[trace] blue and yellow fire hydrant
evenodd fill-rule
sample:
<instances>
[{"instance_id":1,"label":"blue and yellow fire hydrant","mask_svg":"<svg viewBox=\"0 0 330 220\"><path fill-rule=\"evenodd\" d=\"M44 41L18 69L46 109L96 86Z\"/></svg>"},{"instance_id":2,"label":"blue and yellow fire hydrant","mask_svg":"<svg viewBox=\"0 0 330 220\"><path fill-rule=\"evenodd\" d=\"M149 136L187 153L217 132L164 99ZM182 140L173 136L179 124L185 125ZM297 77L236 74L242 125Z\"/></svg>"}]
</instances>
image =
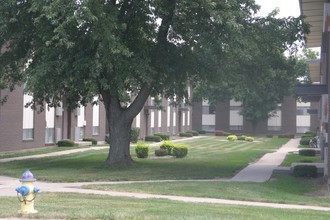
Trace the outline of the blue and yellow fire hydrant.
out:
<instances>
[{"instance_id":1,"label":"blue and yellow fire hydrant","mask_svg":"<svg viewBox=\"0 0 330 220\"><path fill-rule=\"evenodd\" d=\"M24 214L37 213L38 211L34 209L34 201L39 190L38 186L34 186L34 183L36 180L30 170L26 170L22 175L22 179L21 177L20 181L22 184L22 186L16 188L18 200L19 200L21 204L21 208L18 212L22 214Z\"/></svg>"}]
</instances>

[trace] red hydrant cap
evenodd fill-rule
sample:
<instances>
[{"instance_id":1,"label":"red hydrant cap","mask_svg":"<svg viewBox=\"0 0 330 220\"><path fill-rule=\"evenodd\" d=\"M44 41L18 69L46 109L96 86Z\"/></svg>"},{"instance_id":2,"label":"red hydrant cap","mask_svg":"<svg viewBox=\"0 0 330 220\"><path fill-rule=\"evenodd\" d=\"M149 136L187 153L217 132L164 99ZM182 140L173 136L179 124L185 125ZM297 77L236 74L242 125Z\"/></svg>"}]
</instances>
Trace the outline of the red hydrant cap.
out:
<instances>
[{"instance_id":1,"label":"red hydrant cap","mask_svg":"<svg viewBox=\"0 0 330 220\"><path fill-rule=\"evenodd\" d=\"M36 180L33 175L30 171L31 170L26 170L22 175L22 179L21 177L20 182L29 182L36 181Z\"/></svg>"}]
</instances>

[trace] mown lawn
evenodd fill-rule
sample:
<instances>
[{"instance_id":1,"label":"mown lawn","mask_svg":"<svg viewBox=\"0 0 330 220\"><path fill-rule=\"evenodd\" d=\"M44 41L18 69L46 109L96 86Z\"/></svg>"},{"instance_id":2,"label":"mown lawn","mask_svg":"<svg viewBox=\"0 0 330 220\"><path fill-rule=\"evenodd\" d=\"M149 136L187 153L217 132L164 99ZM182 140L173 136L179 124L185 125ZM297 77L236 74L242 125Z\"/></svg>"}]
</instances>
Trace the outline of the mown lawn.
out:
<instances>
[{"instance_id":1,"label":"mown lawn","mask_svg":"<svg viewBox=\"0 0 330 220\"><path fill-rule=\"evenodd\" d=\"M330 219L330 212L303 210L292 210L242 206L180 202L161 199L143 199L103 196L89 195L84 195L69 193L41 193L35 203L35 208L39 213L27 216L33 219L90 219L143 220L149 219L168 220L240 220L319 220ZM1 197L0 210L0 217L5 218L22 217L16 212L20 208L16 197Z\"/></svg>"},{"instance_id":2,"label":"mown lawn","mask_svg":"<svg viewBox=\"0 0 330 220\"><path fill-rule=\"evenodd\" d=\"M289 204L314 205L330 207L330 198L325 190L322 195L316 195L314 192L325 186L321 179L309 179L297 178L285 175L277 175L267 183L250 183L211 181L205 181L199 182L193 181L177 182L141 183L116 184L98 185L87 185L82 188L102 190L143 193L197 197L216 198L233 200L237 200L261 202L267 202Z\"/></svg>"},{"instance_id":3,"label":"mown lawn","mask_svg":"<svg viewBox=\"0 0 330 220\"><path fill-rule=\"evenodd\" d=\"M2 163L0 167L0 175L7 175L15 177L19 177L26 169L30 169L38 180L56 181L65 182L88 181L106 181L129 180L176 179L211 179L232 177L235 173L266 153L277 149L289 140L276 138L271 139L265 138L257 138L255 142L228 142L222 137L209 136L184 142L190 145L188 156L182 159L137 159L132 147L132 155L135 162L134 166L127 168L113 168L104 164L109 150L88 151L88 152L72 154L59 157L51 157L36 159L32 159L21 161L15 161L7 163ZM152 152L157 149L153 147Z\"/></svg>"},{"instance_id":4,"label":"mown lawn","mask_svg":"<svg viewBox=\"0 0 330 220\"><path fill-rule=\"evenodd\" d=\"M7 175L19 178L26 169L30 169L38 180L70 182L85 181L146 180L164 180L168 179L187 180L178 182L166 183L142 183L95 186L86 186L90 188L96 188L102 190L112 190L203 197L234 199L269 202L307 204L329 206L330 202L329 198L317 196L307 196L306 192L313 192L318 185L304 179L282 176L277 176L271 181L267 183L237 183L213 181L198 182L188 180L199 179L214 179L232 177L236 172L266 153L277 149L289 140L287 139L278 139L256 138L256 142L228 142L222 137L209 136L204 138L197 139L185 142L191 146L187 157L182 159L140 159L136 158L133 147L131 152L136 165L128 168L114 168L107 166L104 162L107 156L108 150L92 151L64 156L2 163L0 167L0 175ZM29 216L29 218L44 219L171 219L207 220L212 219L244 220L285 219L291 220L330 219L330 213L317 211L280 209L227 205L179 202L162 199L143 199L76 194L72 193L42 193L42 189L36 200L35 207L40 213ZM21 217L16 213L20 207L16 197L0 197L0 218Z\"/></svg>"}]
</instances>

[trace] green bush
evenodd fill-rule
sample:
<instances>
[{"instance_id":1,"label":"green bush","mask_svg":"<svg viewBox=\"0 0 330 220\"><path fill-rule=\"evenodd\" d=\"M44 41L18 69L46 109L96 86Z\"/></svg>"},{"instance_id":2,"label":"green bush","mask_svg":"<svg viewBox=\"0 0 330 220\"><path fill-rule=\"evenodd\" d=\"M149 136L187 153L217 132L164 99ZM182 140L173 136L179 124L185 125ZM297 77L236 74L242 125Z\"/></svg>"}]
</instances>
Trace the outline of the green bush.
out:
<instances>
[{"instance_id":1,"label":"green bush","mask_svg":"<svg viewBox=\"0 0 330 220\"><path fill-rule=\"evenodd\" d=\"M172 149L174 148L175 144L173 142L169 141L163 141L160 145L160 149L162 149L166 150L167 155L171 155L172 153Z\"/></svg>"},{"instance_id":2,"label":"green bush","mask_svg":"<svg viewBox=\"0 0 330 220\"><path fill-rule=\"evenodd\" d=\"M242 135L238 136L237 135L237 140L241 140L245 141L245 138L248 136Z\"/></svg>"},{"instance_id":3,"label":"green bush","mask_svg":"<svg viewBox=\"0 0 330 220\"><path fill-rule=\"evenodd\" d=\"M315 156L316 155L316 151L312 149L300 149L299 151L299 155L304 156Z\"/></svg>"},{"instance_id":4,"label":"green bush","mask_svg":"<svg viewBox=\"0 0 330 220\"><path fill-rule=\"evenodd\" d=\"M305 138L301 138L300 143L300 145L309 145L310 141L312 138L313 137L303 137Z\"/></svg>"},{"instance_id":5,"label":"green bush","mask_svg":"<svg viewBox=\"0 0 330 220\"><path fill-rule=\"evenodd\" d=\"M183 133L183 132L178 135L181 137L193 137L193 134L191 133L185 133L187 132Z\"/></svg>"},{"instance_id":6,"label":"green bush","mask_svg":"<svg viewBox=\"0 0 330 220\"><path fill-rule=\"evenodd\" d=\"M158 136L161 137L162 140L170 140L170 135L166 134L162 134L161 133L157 134L154 134L154 136Z\"/></svg>"},{"instance_id":7,"label":"green bush","mask_svg":"<svg viewBox=\"0 0 330 220\"><path fill-rule=\"evenodd\" d=\"M75 143L73 141L69 140L61 140L57 142L58 147L71 147L75 146Z\"/></svg>"},{"instance_id":8,"label":"green bush","mask_svg":"<svg viewBox=\"0 0 330 220\"><path fill-rule=\"evenodd\" d=\"M227 135L227 140L232 141L236 141L238 139L236 135L229 135L228 137Z\"/></svg>"},{"instance_id":9,"label":"green bush","mask_svg":"<svg viewBox=\"0 0 330 220\"><path fill-rule=\"evenodd\" d=\"M166 156L167 154L167 153L166 149L156 149L155 151L155 155L158 156Z\"/></svg>"},{"instance_id":10,"label":"green bush","mask_svg":"<svg viewBox=\"0 0 330 220\"><path fill-rule=\"evenodd\" d=\"M188 153L188 145L184 144L177 144L173 147L172 154L172 155L176 157L177 158L181 158L185 157Z\"/></svg>"},{"instance_id":11,"label":"green bush","mask_svg":"<svg viewBox=\"0 0 330 220\"><path fill-rule=\"evenodd\" d=\"M201 134L206 134L206 131L204 130L199 130L198 133Z\"/></svg>"},{"instance_id":12,"label":"green bush","mask_svg":"<svg viewBox=\"0 0 330 220\"><path fill-rule=\"evenodd\" d=\"M87 141L92 142L92 145L97 145L97 140L94 138L83 138L83 141Z\"/></svg>"},{"instance_id":13,"label":"green bush","mask_svg":"<svg viewBox=\"0 0 330 220\"><path fill-rule=\"evenodd\" d=\"M305 134L300 137L302 138L311 138L315 137L315 135L309 134Z\"/></svg>"},{"instance_id":14,"label":"green bush","mask_svg":"<svg viewBox=\"0 0 330 220\"><path fill-rule=\"evenodd\" d=\"M138 128L134 127L136 128L131 128L130 142L135 143L137 142L140 135L140 128Z\"/></svg>"},{"instance_id":15,"label":"green bush","mask_svg":"<svg viewBox=\"0 0 330 220\"><path fill-rule=\"evenodd\" d=\"M317 177L318 173L317 172L317 167L314 165L295 165L293 169L293 175L297 177L313 177L313 178Z\"/></svg>"},{"instance_id":16,"label":"green bush","mask_svg":"<svg viewBox=\"0 0 330 220\"><path fill-rule=\"evenodd\" d=\"M245 136L245 141L252 142L254 141L254 138L249 136L247 136L246 138Z\"/></svg>"},{"instance_id":17,"label":"green bush","mask_svg":"<svg viewBox=\"0 0 330 220\"><path fill-rule=\"evenodd\" d=\"M272 134L267 134L266 137L269 138L273 138L275 136Z\"/></svg>"},{"instance_id":18,"label":"green bush","mask_svg":"<svg viewBox=\"0 0 330 220\"><path fill-rule=\"evenodd\" d=\"M311 131L306 131L308 132L305 132L303 136L306 135L313 136L314 138L317 134L316 133Z\"/></svg>"},{"instance_id":19,"label":"green bush","mask_svg":"<svg viewBox=\"0 0 330 220\"><path fill-rule=\"evenodd\" d=\"M187 131L184 133L191 133L193 137L194 136L198 136L200 134L196 131Z\"/></svg>"},{"instance_id":20,"label":"green bush","mask_svg":"<svg viewBox=\"0 0 330 220\"><path fill-rule=\"evenodd\" d=\"M291 139L295 137L295 135L293 134L282 134L278 135L278 138L291 138Z\"/></svg>"},{"instance_id":21,"label":"green bush","mask_svg":"<svg viewBox=\"0 0 330 220\"><path fill-rule=\"evenodd\" d=\"M148 135L150 136L145 136L145 141L156 142L161 142L162 140L163 139L159 136L152 136Z\"/></svg>"},{"instance_id":22,"label":"green bush","mask_svg":"<svg viewBox=\"0 0 330 220\"><path fill-rule=\"evenodd\" d=\"M138 158L147 158L149 153L150 147L149 145L143 142L138 142L135 147L135 151Z\"/></svg>"}]
</instances>

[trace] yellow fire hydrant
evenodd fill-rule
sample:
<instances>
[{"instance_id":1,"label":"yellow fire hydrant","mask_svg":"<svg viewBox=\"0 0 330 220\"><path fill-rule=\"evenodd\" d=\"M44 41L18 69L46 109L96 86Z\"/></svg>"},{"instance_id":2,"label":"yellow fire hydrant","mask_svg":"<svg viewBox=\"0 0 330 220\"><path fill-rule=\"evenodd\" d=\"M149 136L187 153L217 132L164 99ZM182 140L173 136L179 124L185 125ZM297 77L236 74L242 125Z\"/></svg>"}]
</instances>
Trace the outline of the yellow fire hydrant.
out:
<instances>
[{"instance_id":1,"label":"yellow fire hydrant","mask_svg":"<svg viewBox=\"0 0 330 220\"><path fill-rule=\"evenodd\" d=\"M18 212L21 214L24 214L37 213L38 211L34 209L34 201L39 190L38 186L34 186L34 183L36 180L30 170L26 170L22 175L22 179L21 177L20 181L22 184L22 186L16 188L18 200L19 200L21 204L21 208Z\"/></svg>"}]
</instances>

